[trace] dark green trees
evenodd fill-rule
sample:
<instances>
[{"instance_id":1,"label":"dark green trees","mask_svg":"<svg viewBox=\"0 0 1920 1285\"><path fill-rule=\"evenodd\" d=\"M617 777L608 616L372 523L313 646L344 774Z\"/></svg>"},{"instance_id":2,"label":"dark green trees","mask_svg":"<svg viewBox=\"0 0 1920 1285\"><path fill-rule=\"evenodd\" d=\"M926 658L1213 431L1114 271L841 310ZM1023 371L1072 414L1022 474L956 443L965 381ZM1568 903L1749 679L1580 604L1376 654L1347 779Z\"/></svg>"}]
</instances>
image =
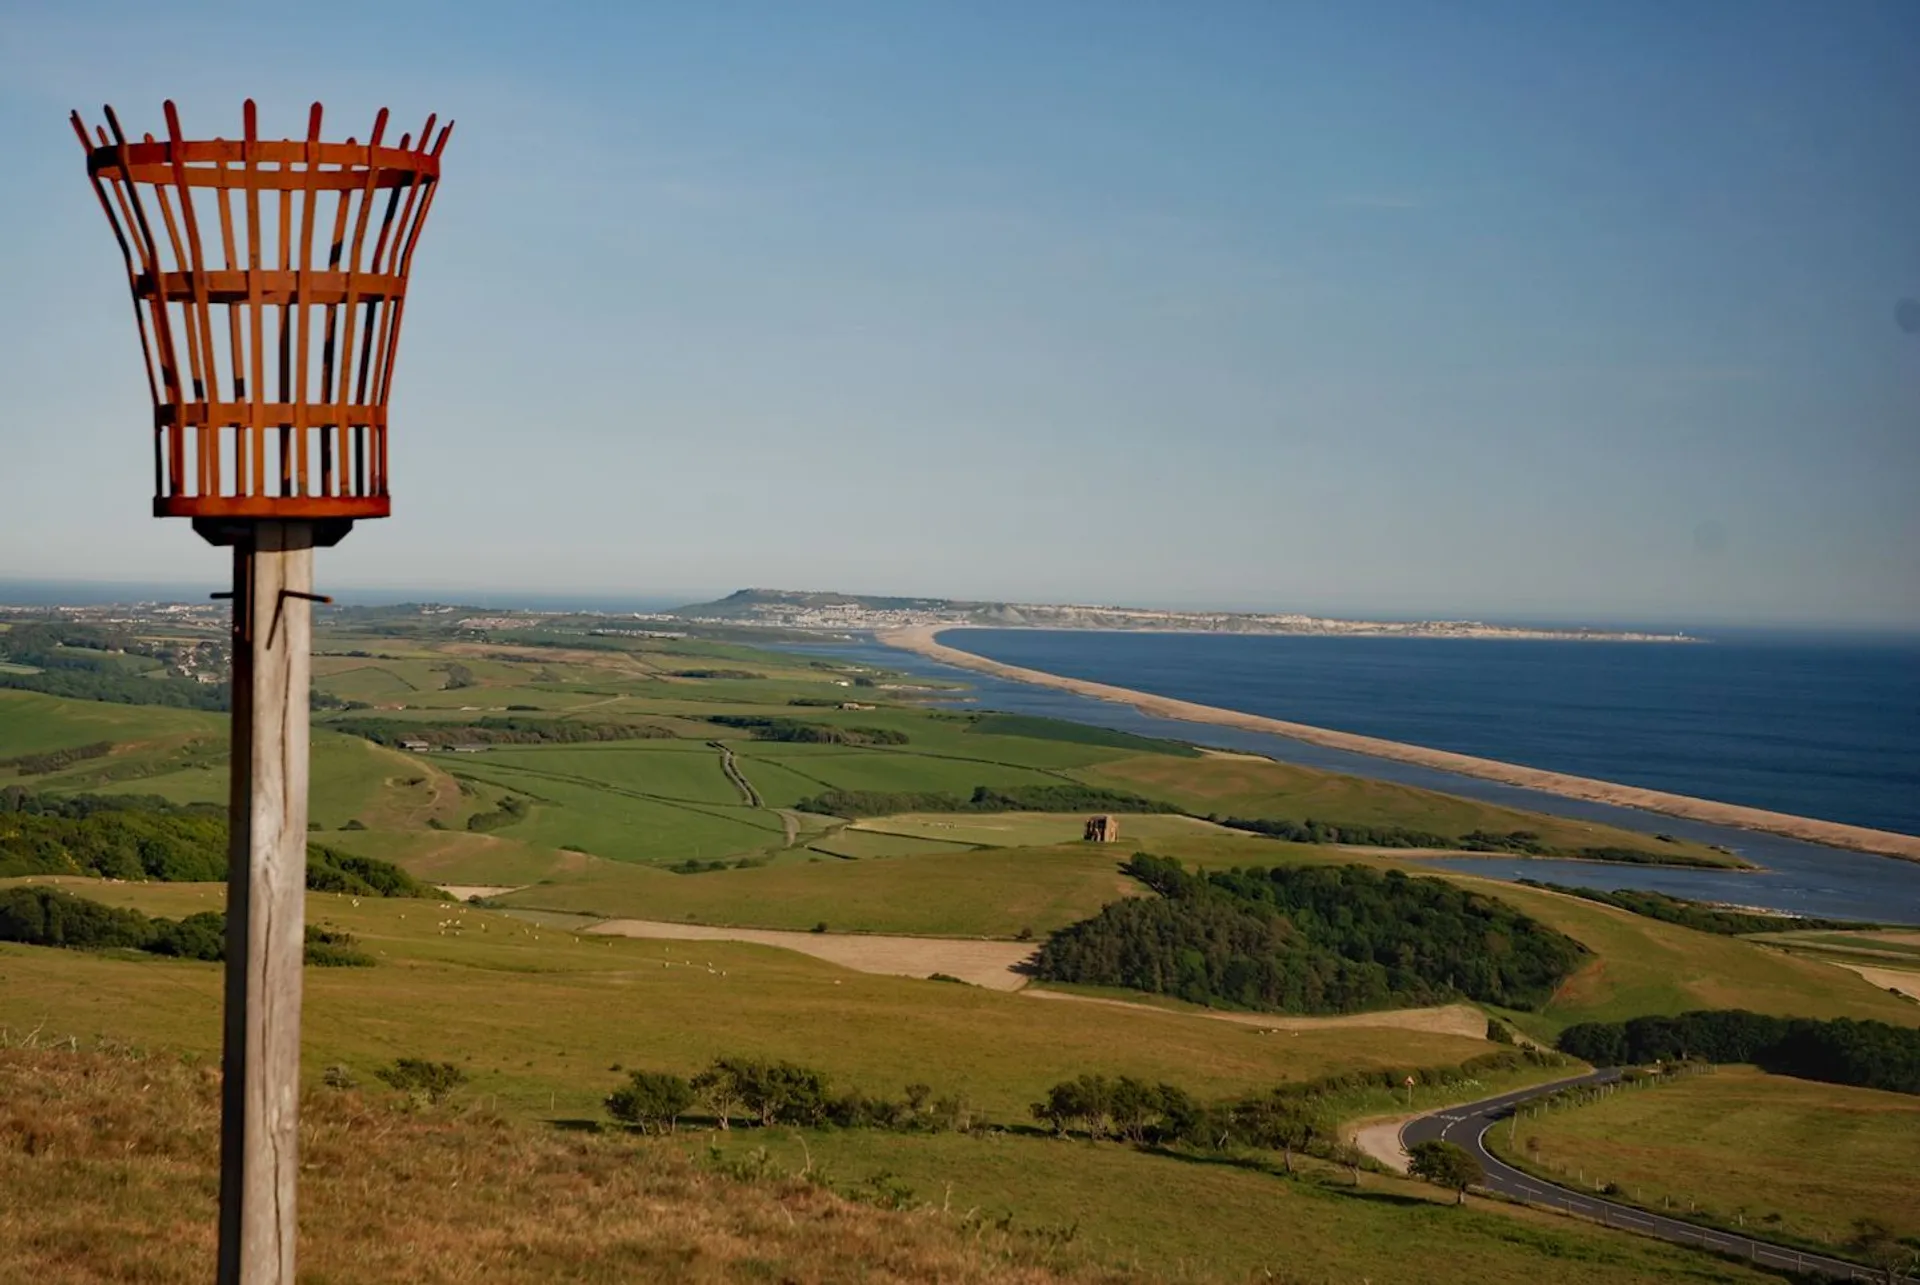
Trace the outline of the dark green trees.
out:
<instances>
[{"instance_id":1,"label":"dark green trees","mask_svg":"<svg viewBox=\"0 0 1920 1285\"><path fill-rule=\"evenodd\" d=\"M639 1126L642 1131L672 1132L677 1128L678 1118L695 1104L696 1096L693 1087L684 1077L664 1072L636 1071L631 1073L628 1084L614 1091L606 1100L607 1109L616 1119Z\"/></svg>"},{"instance_id":2,"label":"dark green trees","mask_svg":"<svg viewBox=\"0 0 1920 1285\"><path fill-rule=\"evenodd\" d=\"M1151 1085L1127 1075L1111 1079L1100 1075L1084 1074L1073 1080L1054 1084L1043 1101L1032 1104L1030 1114L1062 1135L1077 1127L1095 1140L1111 1136L1140 1144L1151 1137L1179 1136L1198 1115L1198 1106L1185 1091L1166 1083Z\"/></svg>"},{"instance_id":3,"label":"dark green trees","mask_svg":"<svg viewBox=\"0 0 1920 1285\"><path fill-rule=\"evenodd\" d=\"M1453 1143L1436 1139L1416 1144L1410 1151L1409 1172L1429 1182L1456 1192L1456 1204L1462 1204L1467 1189L1483 1180L1484 1174L1478 1161L1464 1149Z\"/></svg>"},{"instance_id":4,"label":"dark green trees","mask_svg":"<svg viewBox=\"0 0 1920 1285\"><path fill-rule=\"evenodd\" d=\"M1349 1012L1391 1004L1427 1004L1459 996L1525 1009L1538 1006L1585 957L1584 947L1504 903L1442 881L1356 866L1255 868L1193 873L1171 859L1138 853L1124 868L1161 895L1111 903L1097 916L1054 933L1037 958L1038 975L1049 980L1129 987L1215 1006L1302 1012Z\"/></svg>"}]
</instances>

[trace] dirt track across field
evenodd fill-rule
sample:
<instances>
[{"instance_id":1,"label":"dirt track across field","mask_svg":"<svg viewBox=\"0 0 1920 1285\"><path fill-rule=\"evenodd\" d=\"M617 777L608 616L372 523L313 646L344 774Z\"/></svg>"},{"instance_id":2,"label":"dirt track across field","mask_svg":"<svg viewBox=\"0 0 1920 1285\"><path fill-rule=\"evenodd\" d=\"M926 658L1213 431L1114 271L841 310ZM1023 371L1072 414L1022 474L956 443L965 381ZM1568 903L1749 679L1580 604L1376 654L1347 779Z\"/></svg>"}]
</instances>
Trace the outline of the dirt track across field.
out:
<instances>
[{"instance_id":1,"label":"dirt track across field","mask_svg":"<svg viewBox=\"0 0 1920 1285\"><path fill-rule=\"evenodd\" d=\"M436 886L459 901L466 901L474 897L490 898L504 895L520 890L521 886L442 884Z\"/></svg>"},{"instance_id":2,"label":"dirt track across field","mask_svg":"<svg viewBox=\"0 0 1920 1285\"><path fill-rule=\"evenodd\" d=\"M1920 999L1920 972L1870 966L1833 961L1839 966L1856 973L1874 985L1916 999Z\"/></svg>"},{"instance_id":3,"label":"dirt track across field","mask_svg":"<svg viewBox=\"0 0 1920 1285\"><path fill-rule=\"evenodd\" d=\"M1607 782L1249 714L1004 664L941 644L936 635L954 626L919 626L876 633L879 641L950 665L1131 706L1148 715L1274 734L1313 744L1507 784L1567 797L1638 809L1714 824L1771 833L1814 843L1920 861L1920 837L1819 820Z\"/></svg>"},{"instance_id":4,"label":"dirt track across field","mask_svg":"<svg viewBox=\"0 0 1920 1285\"><path fill-rule=\"evenodd\" d=\"M802 953L861 972L923 978L939 972L988 989L1015 991L1026 985L1027 975L1015 970L1030 959L1036 948L1031 943L824 933L722 927L629 919L609 920L584 930L589 933L654 939L735 941L772 946Z\"/></svg>"}]
</instances>

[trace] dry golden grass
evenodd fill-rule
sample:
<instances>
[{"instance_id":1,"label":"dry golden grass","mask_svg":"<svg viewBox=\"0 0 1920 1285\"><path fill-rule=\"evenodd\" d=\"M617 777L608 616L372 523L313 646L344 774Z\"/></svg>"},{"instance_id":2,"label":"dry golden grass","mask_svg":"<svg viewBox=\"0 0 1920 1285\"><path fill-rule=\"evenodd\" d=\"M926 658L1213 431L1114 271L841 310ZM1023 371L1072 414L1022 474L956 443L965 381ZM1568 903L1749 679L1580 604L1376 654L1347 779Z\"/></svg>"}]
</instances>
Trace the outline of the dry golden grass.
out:
<instances>
[{"instance_id":1,"label":"dry golden grass","mask_svg":"<svg viewBox=\"0 0 1920 1285\"><path fill-rule=\"evenodd\" d=\"M917 1282L994 1285L1106 1280L1108 1274L1035 1240L976 1227L937 1211L895 1212L853 1202L802 1180L739 1182L707 1170L685 1149L610 1136L554 1133L471 1113L413 1111L349 1091L321 1090L303 1102L300 1259L304 1285L467 1282ZM167 1285L212 1279L217 1198L218 1084L214 1071L155 1056L13 1048L0 1053L0 1280L82 1285L131 1281Z\"/></svg>"}]
</instances>

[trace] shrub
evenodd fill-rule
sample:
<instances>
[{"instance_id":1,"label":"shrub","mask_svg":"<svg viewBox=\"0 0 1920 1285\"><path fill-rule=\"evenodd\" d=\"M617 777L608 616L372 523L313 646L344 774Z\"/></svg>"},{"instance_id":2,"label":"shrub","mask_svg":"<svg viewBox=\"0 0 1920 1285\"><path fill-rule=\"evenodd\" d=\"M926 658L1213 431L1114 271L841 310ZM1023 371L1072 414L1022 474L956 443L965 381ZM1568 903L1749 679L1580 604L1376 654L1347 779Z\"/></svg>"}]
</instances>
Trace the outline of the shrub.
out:
<instances>
[{"instance_id":1,"label":"shrub","mask_svg":"<svg viewBox=\"0 0 1920 1285\"><path fill-rule=\"evenodd\" d=\"M433 1105L441 1102L467 1080L466 1072L451 1062L438 1062L417 1058L401 1058L375 1072L377 1077L394 1088Z\"/></svg>"},{"instance_id":2,"label":"shrub","mask_svg":"<svg viewBox=\"0 0 1920 1285\"><path fill-rule=\"evenodd\" d=\"M1409 1172L1434 1184L1456 1192L1456 1204L1463 1204L1467 1188L1484 1180L1484 1174L1478 1161L1468 1152L1456 1144L1443 1140L1435 1139L1416 1144L1409 1152Z\"/></svg>"},{"instance_id":3,"label":"shrub","mask_svg":"<svg viewBox=\"0 0 1920 1285\"><path fill-rule=\"evenodd\" d=\"M110 907L49 887L21 886L0 891L0 941L75 949L146 948L154 938L153 922L138 911Z\"/></svg>"},{"instance_id":4,"label":"shrub","mask_svg":"<svg viewBox=\"0 0 1920 1285\"><path fill-rule=\"evenodd\" d=\"M664 1072L635 1071L630 1074L628 1083L610 1094L606 1101L607 1111L617 1119L639 1127L644 1131L674 1132L679 1117L695 1103L696 1095L688 1080L681 1076Z\"/></svg>"},{"instance_id":5,"label":"shrub","mask_svg":"<svg viewBox=\"0 0 1920 1285\"><path fill-rule=\"evenodd\" d=\"M375 964L374 957L357 947L356 939L347 932L306 925L303 953L304 964L316 967L369 967Z\"/></svg>"},{"instance_id":6,"label":"shrub","mask_svg":"<svg viewBox=\"0 0 1920 1285\"><path fill-rule=\"evenodd\" d=\"M827 1117L829 1080L825 1074L790 1062L722 1056L691 1081L691 1087L709 1105L722 1128L728 1128L733 1109L743 1109L763 1128L774 1124L817 1125Z\"/></svg>"},{"instance_id":7,"label":"shrub","mask_svg":"<svg viewBox=\"0 0 1920 1285\"><path fill-rule=\"evenodd\" d=\"M221 961L225 956L226 918L222 912L199 912L176 923L164 920L154 920L155 936L146 949L157 954L207 961Z\"/></svg>"}]
</instances>

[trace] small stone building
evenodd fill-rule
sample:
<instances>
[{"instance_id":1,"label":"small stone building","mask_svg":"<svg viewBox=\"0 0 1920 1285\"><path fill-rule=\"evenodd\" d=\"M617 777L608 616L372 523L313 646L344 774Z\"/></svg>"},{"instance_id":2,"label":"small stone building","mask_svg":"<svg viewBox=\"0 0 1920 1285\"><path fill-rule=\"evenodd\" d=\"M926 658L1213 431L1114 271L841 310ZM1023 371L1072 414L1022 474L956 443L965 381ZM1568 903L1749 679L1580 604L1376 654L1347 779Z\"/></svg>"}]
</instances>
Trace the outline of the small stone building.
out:
<instances>
[{"instance_id":1,"label":"small stone building","mask_svg":"<svg viewBox=\"0 0 1920 1285\"><path fill-rule=\"evenodd\" d=\"M1098 815L1087 819L1083 839L1088 842L1109 843L1117 841L1119 837L1119 827L1117 818L1111 815Z\"/></svg>"}]
</instances>

